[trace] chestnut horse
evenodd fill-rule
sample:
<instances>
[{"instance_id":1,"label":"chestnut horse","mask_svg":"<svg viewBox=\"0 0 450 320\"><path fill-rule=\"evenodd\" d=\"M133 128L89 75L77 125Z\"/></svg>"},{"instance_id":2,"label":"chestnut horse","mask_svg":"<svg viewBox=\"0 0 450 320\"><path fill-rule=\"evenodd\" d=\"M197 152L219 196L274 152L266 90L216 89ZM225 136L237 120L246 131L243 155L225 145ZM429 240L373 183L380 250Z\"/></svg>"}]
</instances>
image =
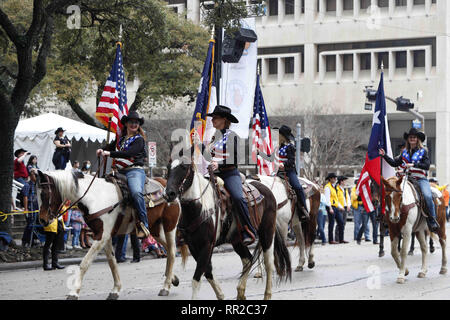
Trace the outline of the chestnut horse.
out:
<instances>
[{"instance_id":1,"label":"chestnut horse","mask_svg":"<svg viewBox=\"0 0 450 320\"><path fill-rule=\"evenodd\" d=\"M93 244L83 259L80 265L80 270L66 299L78 299L83 278L90 265L100 251L104 248L114 281L114 286L107 299L113 300L118 299L121 288L121 284L111 238L115 224L120 212L135 209L127 203L125 209L120 204L121 198L115 185L102 178L96 178L66 171L58 170L44 173L38 170L37 189L40 212L39 217L43 224L47 224L58 216L62 203L69 200L73 203L81 198L77 205L82 212L85 220L89 220L88 217L110 207L109 211L92 220L89 227L95 232ZM178 202L168 203L164 202L151 208L147 208L147 213L151 235L167 249L167 259L164 284L158 295L168 296L171 285L177 286L179 282L178 278L173 273L173 266L175 259L176 250L175 235L177 223L180 215L180 207ZM134 228L135 223L133 218L126 227L126 233L131 232ZM164 186L166 181L160 178L154 178Z\"/></svg>"},{"instance_id":2,"label":"chestnut horse","mask_svg":"<svg viewBox=\"0 0 450 320\"><path fill-rule=\"evenodd\" d=\"M278 229L276 221L276 201L271 191L261 183L255 182L250 183L265 197L257 206L258 216L260 220L258 228L258 242L253 256L247 247L243 245L240 233L238 229L234 213L230 210L232 206L222 207L216 191L214 182L204 177L188 157L184 156L171 162L165 194L169 202L179 197L182 208L182 216L180 220L179 227L192 255L197 263L192 282L192 299L196 299L200 288L200 279L203 274L212 287L218 300L224 299L224 295L218 283L213 276L211 258L214 246L226 243L231 243L235 251L241 258L243 269L237 289L237 299L245 299L246 282L251 268L257 261L262 251L267 275L264 299L271 299L272 291L272 275L275 267L277 273L280 278L290 278L291 274L290 256Z\"/></svg>"},{"instance_id":3,"label":"chestnut horse","mask_svg":"<svg viewBox=\"0 0 450 320\"><path fill-rule=\"evenodd\" d=\"M422 255L422 265L421 270L418 275L419 278L425 278L427 271L427 266L426 262L427 252L427 244L426 237L428 234L432 235L435 233L430 233L426 220L420 217L420 208L418 207L419 199L417 192L412 183L405 178L392 177L386 180L382 179L384 185L386 189L386 205L388 209L389 215L387 219L391 241L391 254L399 269L399 274L397 279L397 283L401 284L405 283L405 278L409 272L406 266L406 259L412 232L414 232L420 244ZM436 195L435 203L437 208L437 218L440 228L437 233L442 250L442 261L440 274L447 274L446 241L446 228L445 230L446 218L445 208L443 196L437 189L432 187L433 194ZM399 254L398 245L401 236L403 240L400 253Z\"/></svg>"}]
</instances>

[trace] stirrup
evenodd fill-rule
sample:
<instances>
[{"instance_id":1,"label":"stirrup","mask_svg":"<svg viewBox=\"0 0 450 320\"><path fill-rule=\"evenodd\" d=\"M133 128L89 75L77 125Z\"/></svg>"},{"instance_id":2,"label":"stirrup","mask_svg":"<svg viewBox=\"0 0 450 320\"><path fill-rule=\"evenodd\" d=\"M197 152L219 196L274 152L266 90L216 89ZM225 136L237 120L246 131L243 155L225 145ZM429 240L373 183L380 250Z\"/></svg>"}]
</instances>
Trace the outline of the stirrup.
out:
<instances>
[{"instance_id":1,"label":"stirrup","mask_svg":"<svg viewBox=\"0 0 450 320\"><path fill-rule=\"evenodd\" d=\"M252 244L256 241L255 235L251 232L247 225L245 225L244 228L245 231L243 232L244 234L246 233L251 237L249 238L243 239L243 244L244 246L248 246Z\"/></svg>"},{"instance_id":2,"label":"stirrup","mask_svg":"<svg viewBox=\"0 0 450 320\"><path fill-rule=\"evenodd\" d=\"M150 234L149 230L145 227L144 223L140 222L136 227L136 236L139 238L147 238Z\"/></svg>"}]
</instances>

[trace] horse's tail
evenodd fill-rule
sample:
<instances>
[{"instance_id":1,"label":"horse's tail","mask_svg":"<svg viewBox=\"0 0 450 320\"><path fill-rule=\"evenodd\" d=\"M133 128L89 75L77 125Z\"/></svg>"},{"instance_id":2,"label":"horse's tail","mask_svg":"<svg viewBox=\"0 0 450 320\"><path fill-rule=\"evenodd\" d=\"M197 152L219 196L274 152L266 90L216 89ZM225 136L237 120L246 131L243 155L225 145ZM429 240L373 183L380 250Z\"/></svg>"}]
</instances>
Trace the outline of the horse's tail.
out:
<instances>
[{"instance_id":1,"label":"horse's tail","mask_svg":"<svg viewBox=\"0 0 450 320\"><path fill-rule=\"evenodd\" d=\"M276 271L279 276L280 282L284 277L287 282L288 279L291 280L291 263L290 256L289 252L281 235L281 233L277 227L275 235L274 244L274 260Z\"/></svg>"},{"instance_id":2,"label":"horse's tail","mask_svg":"<svg viewBox=\"0 0 450 320\"><path fill-rule=\"evenodd\" d=\"M188 245L184 244L180 247L180 251L182 259L181 263L184 269L186 267L186 263L189 255L189 252Z\"/></svg>"}]
</instances>

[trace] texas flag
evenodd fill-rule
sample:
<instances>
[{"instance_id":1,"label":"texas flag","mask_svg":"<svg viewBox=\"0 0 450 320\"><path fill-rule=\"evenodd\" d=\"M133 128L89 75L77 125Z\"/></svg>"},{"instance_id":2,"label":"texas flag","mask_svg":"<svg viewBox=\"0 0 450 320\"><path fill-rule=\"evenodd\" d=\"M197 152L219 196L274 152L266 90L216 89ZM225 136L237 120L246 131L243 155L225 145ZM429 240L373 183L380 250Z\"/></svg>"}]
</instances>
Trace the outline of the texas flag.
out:
<instances>
[{"instance_id":1,"label":"texas flag","mask_svg":"<svg viewBox=\"0 0 450 320\"><path fill-rule=\"evenodd\" d=\"M381 77L376 97L376 104L372 124L372 129L368 147L368 151L365 163L360 175L356 190L358 195L360 195L364 206L367 212L371 212L375 211L372 201L372 196L370 190L371 178L382 188L382 198L381 205L382 213L385 214L384 193L384 189L381 180L381 174L386 178L394 176L396 171L383 159L380 160L379 149L384 149L386 154L392 158L392 151L386 114L386 103L384 91L383 74L381 72Z\"/></svg>"}]
</instances>

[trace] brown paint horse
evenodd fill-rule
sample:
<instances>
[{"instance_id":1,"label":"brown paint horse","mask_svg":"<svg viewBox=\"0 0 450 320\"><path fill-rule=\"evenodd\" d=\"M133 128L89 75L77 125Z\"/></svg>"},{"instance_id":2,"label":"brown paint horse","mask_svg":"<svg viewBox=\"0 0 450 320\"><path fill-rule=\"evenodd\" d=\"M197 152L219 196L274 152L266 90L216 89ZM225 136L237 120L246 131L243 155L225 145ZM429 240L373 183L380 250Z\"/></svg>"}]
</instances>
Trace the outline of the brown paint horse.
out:
<instances>
[{"instance_id":1,"label":"brown paint horse","mask_svg":"<svg viewBox=\"0 0 450 320\"><path fill-rule=\"evenodd\" d=\"M121 202L120 196L114 184L98 178L93 181L91 187L88 189L93 177L87 175L82 178L69 171L56 171L43 173L39 171L37 182L38 199L40 210L39 216L42 222L46 224L57 216L64 200L69 200L73 203L85 195L78 203L78 207L83 213L85 220L89 220L88 216ZM100 250L104 248L114 281L114 286L107 299L118 299L121 288L121 284L111 239L114 228L119 215L121 211L135 210L129 205L124 208L119 205L112 210L91 221L90 226L94 233L94 242L80 264L80 269L77 273L74 282L70 285L68 299L78 299L83 277ZM167 259L165 275L166 279L159 295L168 296L171 284L177 286L179 282L178 278L173 274L173 266L176 252L175 235L177 223L180 215L180 207L178 202L169 203L165 202L147 210L147 214L151 233L167 250ZM135 223L133 218L124 229L127 234L134 229ZM166 180L158 178L158 181L165 186Z\"/></svg>"},{"instance_id":2,"label":"brown paint horse","mask_svg":"<svg viewBox=\"0 0 450 320\"><path fill-rule=\"evenodd\" d=\"M169 170L166 194L168 201L173 201L176 197L180 198L182 209L182 216L180 220L179 227L192 255L197 263L192 282L192 299L197 299L200 286L201 275L204 275L212 287L218 300L224 299L224 295L217 281L213 278L211 258L213 247L225 243L231 243L235 251L241 258L243 269L237 289L237 299L245 299L246 282L251 268L258 260L259 255L263 253L265 267L267 275L264 299L271 299L272 291L272 274L275 269L281 280L283 277L290 278L291 274L290 255L278 230L276 220L276 201L271 191L261 183L251 182L265 198L257 206L258 216L260 220L258 231L258 242L253 256L247 247L243 245L240 232L238 230L234 213L229 211L230 207L225 208L217 205L219 201L215 192L215 184L204 177L191 162L187 156L172 162Z\"/></svg>"},{"instance_id":3,"label":"brown paint horse","mask_svg":"<svg viewBox=\"0 0 450 320\"><path fill-rule=\"evenodd\" d=\"M428 234L433 235L429 230L425 219L420 219L420 214L418 206L418 196L411 182L406 181L402 178L393 177L386 180L382 179L384 185L386 189L386 204L389 216L386 220L388 225L391 242L391 254L399 269L399 274L396 282L401 284L405 282L405 277L409 272L406 266L406 261L407 253L412 232L414 232L420 243L422 254L422 265L421 270L418 275L419 278L425 278L427 271L426 259L427 253L427 246L426 237ZM442 250L442 262L440 274L447 274L446 241L446 233L445 226L446 222L444 201L442 195L437 189L432 188L433 192L441 196L435 202L437 209L437 218L440 228L437 233ZM401 253L399 253L398 246L401 237L403 241L401 248Z\"/></svg>"}]
</instances>

